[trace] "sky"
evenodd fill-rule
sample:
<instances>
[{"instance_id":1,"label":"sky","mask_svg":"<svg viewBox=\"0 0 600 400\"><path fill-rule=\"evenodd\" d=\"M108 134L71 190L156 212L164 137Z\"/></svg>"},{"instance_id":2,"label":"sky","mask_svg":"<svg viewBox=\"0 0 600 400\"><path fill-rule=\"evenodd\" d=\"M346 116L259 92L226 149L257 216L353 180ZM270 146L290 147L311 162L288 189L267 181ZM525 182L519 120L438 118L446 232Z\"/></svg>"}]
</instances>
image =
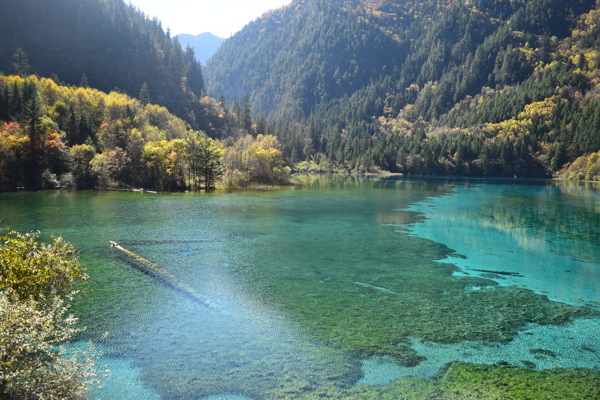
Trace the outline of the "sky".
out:
<instances>
[{"instance_id":1,"label":"sky","mask_svg":"<svg viewBox=\"0 0 600 400\"><path fill-rule=\"evenodd\" d=\"M269 10L276 9L289 4L293 0L126 0L126 2L135 5L150 18L156 17L161 21L164 29L170 28L172 36L185 33L194 35L206 32L210 32L222 38L228 38L241 29L247 24Z\"/></svg>"}]
</instances>

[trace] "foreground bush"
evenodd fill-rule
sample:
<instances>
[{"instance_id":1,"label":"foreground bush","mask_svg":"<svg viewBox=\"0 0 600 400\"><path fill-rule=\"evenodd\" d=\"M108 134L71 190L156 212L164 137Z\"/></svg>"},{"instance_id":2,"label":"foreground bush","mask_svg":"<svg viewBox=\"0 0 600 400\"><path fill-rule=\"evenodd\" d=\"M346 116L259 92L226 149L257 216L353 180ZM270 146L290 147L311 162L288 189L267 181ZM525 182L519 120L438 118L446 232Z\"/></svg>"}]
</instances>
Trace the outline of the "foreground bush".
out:
<instances>
[{"instance_id":1,"label":"foreground bush","mask_svg":"<svg viewBox=\"0 0 600 400\"><path fill-rule=\"evenodd\" d=\"M37 243L39 235L0 231L0 398L9 400L46 399L82 399L92 384L97 381L94 358L91 352L81 352L66 358L63 345L79 331L75 326L77 320L69 312L72 300L81 289L87 277L72 246L59 238L53 238L51 245Z\"/></svg>"}]
</instances>

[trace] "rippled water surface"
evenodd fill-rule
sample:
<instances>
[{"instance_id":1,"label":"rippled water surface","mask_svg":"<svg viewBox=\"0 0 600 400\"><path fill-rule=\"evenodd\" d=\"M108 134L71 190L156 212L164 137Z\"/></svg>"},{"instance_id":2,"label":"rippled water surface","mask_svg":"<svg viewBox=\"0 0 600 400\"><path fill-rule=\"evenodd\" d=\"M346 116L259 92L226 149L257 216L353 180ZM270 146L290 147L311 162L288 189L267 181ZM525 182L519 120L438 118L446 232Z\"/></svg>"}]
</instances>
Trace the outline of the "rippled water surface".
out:
<instances>
[{"instance_id":1,"label":"rippled water surface","mask_svg":"<svg viewBox=\"0 0 600 400\"><path fill-rule=\"evenodd\" d=\"M117 192L0 193L0 224L23 231L39 229L44 237L61 234L81 251L81 258L90 275L91 292L77 304L76 312L87 329L73 346L86 347L89 340L103 352L102 361L113 371L94 399L243 399L296 398L321 393L347 393L373 384L385 389L387 384L409 376L432 380L448 362L456 360L479 364L505 363L534 370L576 366L600 371L600 240L600 193L596 188L543 182L424 179L312 178L297 186L270 191L203 194L160 194ZM167 278L108 244L111 240L151 262L167 274Z\"/></svg>"}]
</instances>

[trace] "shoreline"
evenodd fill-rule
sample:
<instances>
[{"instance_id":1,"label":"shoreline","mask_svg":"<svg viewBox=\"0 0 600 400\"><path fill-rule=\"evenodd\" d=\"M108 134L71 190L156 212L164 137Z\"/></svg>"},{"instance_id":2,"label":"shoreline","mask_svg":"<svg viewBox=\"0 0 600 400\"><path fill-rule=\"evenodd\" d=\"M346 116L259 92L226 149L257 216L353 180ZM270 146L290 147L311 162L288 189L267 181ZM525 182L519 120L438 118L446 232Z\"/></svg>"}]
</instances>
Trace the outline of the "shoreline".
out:
<instances>
[{"instance_id":1,"label":"shoreline","mask_svg":"<svg viewBox=\"0 0 600 400\"><path fill-rule=\"evenodd\" d=\"M210 192L229 191L264 191L275 190L279 188L295 186L300 183L294 180L294 176L309 176L330 175L379 178L402 177L412 178L419 177L426 177L438 179L474 179L525 180L540 180L565 184L581 184L597 186L600 191L600 181L570 179L562 177L538 177L532 178L492 176L450 175L426 175L406 174L398 172L383 171L373 172L348 172L331 171L329 172L305 172L293 173L288 183L276 185L262 184L255 184L243 187L237 186L219 186ZM193 191L189 190L159 191L143 188L34 188L18 187L16 188L0 188L0 193L21 192L34 192L55 190L62 191L111 191L132 192L153 194L168 193L207 193L203 190L199 190Z\"/></svg>"}]
</instances>

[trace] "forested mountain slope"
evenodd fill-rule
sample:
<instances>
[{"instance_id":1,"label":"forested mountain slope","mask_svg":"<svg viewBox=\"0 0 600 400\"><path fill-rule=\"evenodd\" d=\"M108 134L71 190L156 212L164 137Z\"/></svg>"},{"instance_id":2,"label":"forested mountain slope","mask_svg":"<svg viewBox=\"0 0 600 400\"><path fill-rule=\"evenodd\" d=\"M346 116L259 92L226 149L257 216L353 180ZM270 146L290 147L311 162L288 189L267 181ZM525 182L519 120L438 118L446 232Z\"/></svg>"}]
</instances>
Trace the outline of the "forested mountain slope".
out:
<instances>
[{"instance_id":1,"label":"forested mountain slope","mask_svg":"<svg viewBox=\"0 0 600 400\"><path fill-rule=\"evenodd\" d=\"M204 82L200 64L196 60L192 48L183 51L178 40L165 33L159 21L149 19L137 9L120 0L3 0L0 15L0 70L6 74L15 73L22 74L33 73L72 85L90 86L107 92L116 88L138 98L145 83L147 88L142 95L149 101L164 105L197 128L202 128L202 121L197 121L198 106L194 102L204 92ZM18 49L22 49L29 68L15 70L15 55Z\"/></svg>"},{"instance_id":2,"label":"forested mountain slope","mask_svg":"<svg viewBox=\"0 0 600 400\"><path fill-rule=\"evenodd\" d=\"M594 0L425 0L421 1L399 0L296 0L290 6L265 15L224 43L208 64L206 74L209 87L217 95L223 94L230 102L247 95L255 115L264 114L271 121L270 128L282 139L287 159L293 163L305 160L304 167L315 169L371 170L384 169L398 172L508 176L549 176L577 158L600 150L600 112L597 99L598 15Z\"/></svg>"},{"instance_id":3,"label":"forested mountain slope","mask_svg":"<svg viewBox=\"0 0 600 400\"><path fill-rule=\"evenodd\" d=\"M244 94L249 93L255 110L268 113L277 110L282 110L286 116L299 117L307 115L314 105L322 101L351 94L381 72L384 65L396 65L402 58L402 46L390 37L381 33L378 27L358 18L354 11L339 6L342 2L316 1L293 2L289 7L274 11L264 17L249 24L239 33L224 43L214 57L214 62L209 62L211 86L215 94L222 94L230 101L243 98Z\"/></svg>"},{"instance_id":4,"label":"forested mountain slope","mask_svg":"<svg viewBox=\"0 0 600 400\"><path fill-rule=\"evenodd\" d=\"M0 13L0 175L0 189L33 188L148 188L156 190L184 190L211 189L218 185L241 186L287 182L289 170L284 164L277 138L267 134L265 127L252 124L249 107L230 109L224 101L218 102L206 95L201 67L190 47L183 51L178 40L162 30L160 22L148 19L140 11L120 0L5 0Z\"/></svg>"}]
</instances>

